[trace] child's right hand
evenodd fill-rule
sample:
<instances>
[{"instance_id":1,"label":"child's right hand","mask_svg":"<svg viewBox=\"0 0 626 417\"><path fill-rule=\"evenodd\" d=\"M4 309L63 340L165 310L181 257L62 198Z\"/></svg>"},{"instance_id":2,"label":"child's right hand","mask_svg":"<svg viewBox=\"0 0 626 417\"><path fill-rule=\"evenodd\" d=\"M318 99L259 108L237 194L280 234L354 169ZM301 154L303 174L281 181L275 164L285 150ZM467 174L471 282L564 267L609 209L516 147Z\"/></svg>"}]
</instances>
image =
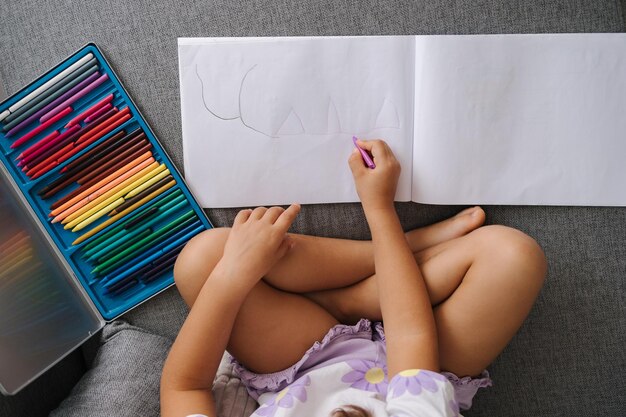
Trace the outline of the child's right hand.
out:
<instances>
[{"instance_id":1,"label":"child's right hand","mask_svg":"<svg viewBox=\"0 0 626 417\"><path fill-rule=\"evenodd\" d=\"M358 140L357 144L372 155L376 168L371 169L366 166L359 151L355 148L349 159L349 165L352 171L357 191L365 210L382 208L387 209L392 209L401 167L387 144L381 140L374 140L366 141Z\"/></svg>"},{"instance_id":2,"label":"child's right hand","mask_svg":"<svg viewBox=\"0 0 626 417\"><path fill-rule=\"evenodd\" d=\"M294 204L285 210L280 207L272 207L268 209L264 207L258 207L253 210L242 210L237 214L225 245L223 255L219 263L220 268L227 271L227 275L234 279L233 283L240 285L246 290L250 290L272 267L278 260L284 256L293 244L287 235L287 231L301 209L298 204Z\"/></svg>"}]
</instances>

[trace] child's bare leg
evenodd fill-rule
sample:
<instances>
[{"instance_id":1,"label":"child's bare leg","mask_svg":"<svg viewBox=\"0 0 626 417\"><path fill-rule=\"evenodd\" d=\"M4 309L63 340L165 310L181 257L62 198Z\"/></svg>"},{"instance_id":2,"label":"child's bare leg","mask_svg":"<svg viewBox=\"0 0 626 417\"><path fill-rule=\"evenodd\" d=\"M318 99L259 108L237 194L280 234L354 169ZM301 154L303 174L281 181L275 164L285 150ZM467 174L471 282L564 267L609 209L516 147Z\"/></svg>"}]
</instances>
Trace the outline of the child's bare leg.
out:
<instances>
[{"instance_id":1,"label":"child's bare leg","mask_svg":"<svg viewBox=\"0 0 626 417\"><path fill-rule=\"evenodd\" d=\"M531 238L516 230L500 226L485 226L464 236L428 248L417 254L417 259L433 304L439 340L440 368L462 375L476 375L486 368L504 348L519 328L529 312L542 285L546 270L545 258L540 248ZM362 317L377 320L381 319L376 280L375 275L348 288L311 293L308 297L319 303L342 322L352 322Z\"/></svg>"},{"instance_id":2,"label":"child's bare leg","mask_svg":"<svg viewBox=\"0 0 626 417\"><path fill-rule=\"evenodd\" d=\"M335 317L318 304L300 295L279 290L261 281L252 290L242 305L233 327L228 347L231 354L253 371L267 373L284 369L296 362L313 343L321 339L331 327L338 323ZM319 274L321 270L332 289L342 285L331 281L344 279L346 284L350 284L374 273L370 242L315 238L304 236L294 236L299 242L290 252L291 257L288 263L284 263L284 257L268 274L279 282L289 282L289 278L298 277L297 284L293 288L320 288ZM178 288L188 305L193 305L199 291L222 255L224 243L229 233L229 229L217 229L203 235L189 243L180 255L175 268L175 276ZM415 250L461 235L482 224L484 217L482 210L478 210L478 217L462 219L461 216L407 233L407 239ZM350 276L345 281L344 273Z\"/></svg>"},{"instance_id":3,"label":"child's bare leg","mask_svg":"<svg viewBox=\"0 0 626 417\"><path fill-rule=\"evenodd\" d=\"M266 283L284 291L300 293L347 287L374 274L373 252L371 242L317 237L301 235L290 235L297 244L276 264L264 279ZM463 211L451 218L435 224L407 232L407 240L413 252L418 252L428 247L465 234L478 227L484 222L484 212L479 208L472 208ZM192 239L184 250L188 252L192 251L199 255L193 259L187 258L185 264L177 263L177 269L201 267L207 262L206 256L220 259L230 229L222 228L207 231ZM185 299L192 304L210 271L205 276L184 284L184 288L179 285L179 290Z\"/></svg>"},{"instance_id":4,"label":"child's bare leg","mask_svg":"<svg viewBox=\"0 0 626 417\"><path fill-rule=\"evenodd\" d=\"M322 338L332 326L339 322L321 306L301 295L284 292L270 286L261 280L255 285L241 305L233 326L228 345L228 351L250 370L261 373L270 373L284 369L298 361L311 345ZM193 305L202 287L221 258L224 244L222 230L216 233L204 234L210 238L197 239L186 246L178 257L174 271L177 287L189 307Z\"/></svg>"}]
</instances>

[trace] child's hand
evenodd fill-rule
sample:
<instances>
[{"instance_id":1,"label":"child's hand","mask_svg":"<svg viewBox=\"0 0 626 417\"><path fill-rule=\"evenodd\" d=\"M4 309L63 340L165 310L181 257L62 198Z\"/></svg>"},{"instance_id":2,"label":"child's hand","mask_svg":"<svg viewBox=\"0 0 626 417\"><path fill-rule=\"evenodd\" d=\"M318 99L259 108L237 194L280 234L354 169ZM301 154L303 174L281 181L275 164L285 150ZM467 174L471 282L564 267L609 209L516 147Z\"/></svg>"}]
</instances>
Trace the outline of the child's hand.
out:
<instances>
[{"instance_id":1,"label":"child's hand","mask_svg":"<svg viewBox=\"0 0 626 417\"><path fill-rule=\"evenodd\" d=\"M220 263L222 268L226 268L230 276L234 277L237 283L244 284L249 291L271 268L278 260L284 256L293 244L286 233L300 210L300 205L294 204L285 210L280 207L272 207L268 209L264 207L259 207L253 210L242 210L237 215L224 248L224 252Z\"/></svg>"},{"instance_id":2,"label":"child's hand","mask_svg":"<svg viewBox=\"0 0 626 417\"><path fill-rule=\"evenodd\" d=\"M358 140L357 142L359 146L369 152L373 157L376 168L371 169L366 166L359 151L355 148L349 159L349 165L352 171L358 194L362 202L364 209L392 208L401 167L387 144L381 140L362 141Z\"/></svg>"}]
</instances>

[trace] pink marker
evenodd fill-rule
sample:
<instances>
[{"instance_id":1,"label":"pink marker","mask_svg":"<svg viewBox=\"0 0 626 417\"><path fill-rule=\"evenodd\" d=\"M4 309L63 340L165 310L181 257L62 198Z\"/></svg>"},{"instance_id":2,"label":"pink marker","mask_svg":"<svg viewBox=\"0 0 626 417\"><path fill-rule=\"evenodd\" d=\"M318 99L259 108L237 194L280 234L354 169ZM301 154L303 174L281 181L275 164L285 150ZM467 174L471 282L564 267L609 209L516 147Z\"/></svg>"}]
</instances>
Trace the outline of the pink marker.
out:
<instances>
[{"instance_id":1,"label":"pink marker","mask_svg":"<svg viewBox=\"0 0 626 417\"><path fill-rule=\"evenodd\" d=\"M69 128L71 125L76 124L98 111L105 105L113 100L114 96L113 94L109 94L101 100L82 113L71 120L66 124L65 128Z\"/></svg>"},{"instance_id":2,"label":"pink marker","mask_svg":"<svg viewBox=\"0 0 626 417\"><path fill-rule=\"evenodd\" d=\"M374 169L376 166L372 159L368 153L368 152L361 148L357 143L357 137L355 136L354 135L352 139L355 146L360 152L363 159L366 164L370 169Z\"/></svg>"},{"instance_id":3,"label":"pink marker","mask_svg":"<svg viewBox=\"0 0 626 417\"><path fill-rule=\"evenodd\" d=\"M109 75L105 73L78 92L61 103L51 110L46 113L39 119L40 123L44 123L64 108L72 104L90 92L109 79Z\"/></svg>"},{"instance_id":4,"label":"pink marker","mask_svg":"<svg viewBox=\"0 0 626 417\"><path fill-rule=\"evenodd\" d=\"M112 108L114 108L117 112L117 107L112 107L112 103L108 103L106 104L91 115L84 119L84 122L88 124L100 117L100 116L104 114Z\"/></svg>"}]
</instances>

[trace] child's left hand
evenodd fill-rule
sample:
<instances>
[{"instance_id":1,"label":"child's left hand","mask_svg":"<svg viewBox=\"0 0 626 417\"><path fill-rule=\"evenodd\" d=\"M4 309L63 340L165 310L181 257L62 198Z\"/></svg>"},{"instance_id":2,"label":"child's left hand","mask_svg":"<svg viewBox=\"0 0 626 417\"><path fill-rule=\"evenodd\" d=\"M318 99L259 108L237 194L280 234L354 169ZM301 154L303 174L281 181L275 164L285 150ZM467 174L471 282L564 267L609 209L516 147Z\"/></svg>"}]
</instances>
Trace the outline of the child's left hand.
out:
<instances>
[{"instance_id":1,"label":"child's left hand","mask_svg":"<svg viewBox=\"0 0 626 417\"><path fill-rule=\"evenodd\" d=\"M272 207L268 209L264 207L259 207L253 210L242 210L237 215L224 248L224 252L219 264L220 268L225 268L229 275L235 279L237 283L244 284L249 291L272 267L275 263L285 255L293 243L286 233L299 212L301 207L297 204L293 204L285 210L280 207Z\"/></svg>"}]
</instances>

